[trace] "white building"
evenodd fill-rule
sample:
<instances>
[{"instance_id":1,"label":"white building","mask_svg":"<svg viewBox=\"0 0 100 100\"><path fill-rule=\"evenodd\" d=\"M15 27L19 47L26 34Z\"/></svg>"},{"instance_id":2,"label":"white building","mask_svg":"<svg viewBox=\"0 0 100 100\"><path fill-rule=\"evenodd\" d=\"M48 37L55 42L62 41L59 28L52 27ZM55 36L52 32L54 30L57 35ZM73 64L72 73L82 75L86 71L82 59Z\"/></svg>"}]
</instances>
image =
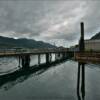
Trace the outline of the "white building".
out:
<instances>
[{"instance_id":1,"label":"white building","mask_svg":"<svg viewBox=\"0 0 100 100\"><path fill-rule=\"evenodd\" d=\"M100 39L96 40L85 40L85 50L88 51L100 51Z\"/></svg>"}]
</instances>

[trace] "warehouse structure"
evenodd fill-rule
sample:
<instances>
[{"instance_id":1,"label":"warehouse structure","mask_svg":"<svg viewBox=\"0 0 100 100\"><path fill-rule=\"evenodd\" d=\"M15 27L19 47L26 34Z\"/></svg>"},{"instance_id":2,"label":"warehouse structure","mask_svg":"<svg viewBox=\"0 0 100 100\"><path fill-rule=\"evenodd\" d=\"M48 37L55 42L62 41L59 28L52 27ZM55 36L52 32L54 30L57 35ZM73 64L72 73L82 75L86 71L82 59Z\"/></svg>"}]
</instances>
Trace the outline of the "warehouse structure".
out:
<instances>
[{"instance_id":1,"label":"warehouse structure","mask_svg":"<svg viewBox=\"0 0 100 100\"><path fill-rule=\"evenodd\" d=\"M85 40L85 50L88 51L100 51L100 39L95 39L97 40Z\"/></svg>"}]
</instances>

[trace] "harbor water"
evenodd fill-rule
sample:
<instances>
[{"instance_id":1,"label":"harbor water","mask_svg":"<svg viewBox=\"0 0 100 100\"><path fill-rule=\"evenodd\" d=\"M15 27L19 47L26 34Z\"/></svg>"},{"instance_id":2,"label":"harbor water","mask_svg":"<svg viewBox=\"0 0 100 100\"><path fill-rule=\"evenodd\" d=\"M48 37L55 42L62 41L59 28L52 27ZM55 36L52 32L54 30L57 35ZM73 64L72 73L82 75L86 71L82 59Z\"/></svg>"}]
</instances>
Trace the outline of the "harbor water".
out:
<instances>
[{"instance_id":1,"label":"harbor water","mask_svg":"<svg viewBox=\"0 0 100 100\"><path fill-rule=\"evenodd\" d=\"M40 70L36 72L29 75L25 75L20 77L15 80L6 82L6 83L1 86L0 87L0 100L79 100L78 96L77 95L77 78L78 62L70 60L66 60L68 61L59 64L55 66L52 66L47 69ZM85 67L85 100L100 100L100 65L90 64L86 64ZM0 58L0 75L2 75L13 72L14 71L19 69L18 66L18 58L13 58ZM31 66L36 64L38 63L37 58L37 56L33 56L32 58L31 56ZM45 62L44 55L42 55L41 58L41 63L43 63Z\"/></svg>"}]
</instances>

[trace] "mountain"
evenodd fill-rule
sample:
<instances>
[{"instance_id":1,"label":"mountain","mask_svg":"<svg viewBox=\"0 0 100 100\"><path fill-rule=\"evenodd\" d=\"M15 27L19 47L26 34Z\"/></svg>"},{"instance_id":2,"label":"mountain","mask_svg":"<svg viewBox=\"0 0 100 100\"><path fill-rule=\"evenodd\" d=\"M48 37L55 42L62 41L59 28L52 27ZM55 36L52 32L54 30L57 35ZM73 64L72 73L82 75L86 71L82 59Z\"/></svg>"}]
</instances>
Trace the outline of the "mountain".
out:
<instances>
[{"instance_id":1,"label":"mountain","mask_svg":"<svg viewBox=\"0 0 100 100\"><path fill-rule=\"evenodd\" d=\"M99 33L95 33L97 34L95 35L91 38L91 40L100 39L100 32Z\"/></svg>"},{"instance_id":2,"label":"mountain","mask_svg":"<svg viewBox=\"0 0 100 100\"><path fill-rule=\"evenodd\" d=\"M17 47L21 48L19 47L26 48L55 48L55 46L48 43L46 43L41 41L37 41L32 39L28 39L24 38L16 39L5 37L0 36L0 48L10 48Z\"/></svg>"}]
</instances>

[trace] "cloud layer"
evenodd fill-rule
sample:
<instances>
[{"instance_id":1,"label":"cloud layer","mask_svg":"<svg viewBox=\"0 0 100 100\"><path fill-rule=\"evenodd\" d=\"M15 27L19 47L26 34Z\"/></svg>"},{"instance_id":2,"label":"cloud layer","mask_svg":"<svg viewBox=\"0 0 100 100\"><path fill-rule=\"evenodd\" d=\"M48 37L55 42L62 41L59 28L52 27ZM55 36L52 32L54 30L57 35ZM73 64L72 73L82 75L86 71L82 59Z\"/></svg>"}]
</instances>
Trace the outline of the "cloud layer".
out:
<instances>
[{"instance_id":1,"label":"cloud layer","mask_svg":"<svg viewBox=\"0 0 100 100\"><path fill-rule=\"evenodd\" d=\"M100 10L99 12L100 6L100 1L84 0L60 0L1 0L0 3L0 35L5 36L18 38L23 37L30 38L47 41L51 41L49 42L56 40L56 41L61 40L59 41L64 41L67 43L74 44L79 39L80 29L80 22L83 21L85 22L85 34L86 38L88 38L92 36L95 32L99 31L100 27L99 18L100 20ZM61 42L62 44L65 42Z\"/></svg>"}]
</instances>

